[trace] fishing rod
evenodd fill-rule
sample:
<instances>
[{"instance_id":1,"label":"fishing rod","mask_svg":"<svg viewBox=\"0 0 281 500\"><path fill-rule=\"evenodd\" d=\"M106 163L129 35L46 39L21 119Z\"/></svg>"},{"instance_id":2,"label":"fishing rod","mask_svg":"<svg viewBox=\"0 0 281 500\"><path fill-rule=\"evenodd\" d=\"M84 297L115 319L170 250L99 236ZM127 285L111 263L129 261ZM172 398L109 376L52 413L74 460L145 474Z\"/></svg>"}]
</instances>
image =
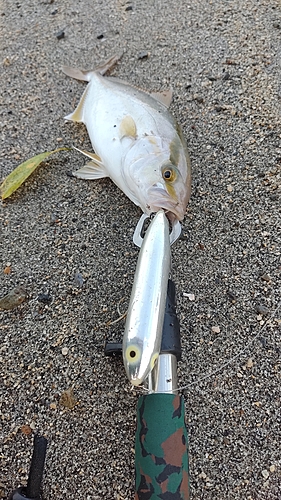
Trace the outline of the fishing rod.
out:
<instances>
[{"instance_id":1,"label":"fishing rod","mask_svg":"<svg viewBox=\"0 0 281 500\"><path fill-rule=\"evenodd\" d=\"M180 328L176 310L176 298L174 282L169 277L171 265L170 245L180 235L178 223L169 235L169 222L161 209L153 218L143 238L142 236L143 224L147 216L142 216L134 235L134 241L140 248L127 317L122 345L118 344L106 343L105 353L110 354L123 352L123 361L128 378L134 386L146 384L146 393L139 398L137 405L137 426L135 440L135 500L155 500L161 498L168 500L189 500L188 440L185 422L184 400L177 392L177 363L181 358Z\"/></svg>"}]
</instances>

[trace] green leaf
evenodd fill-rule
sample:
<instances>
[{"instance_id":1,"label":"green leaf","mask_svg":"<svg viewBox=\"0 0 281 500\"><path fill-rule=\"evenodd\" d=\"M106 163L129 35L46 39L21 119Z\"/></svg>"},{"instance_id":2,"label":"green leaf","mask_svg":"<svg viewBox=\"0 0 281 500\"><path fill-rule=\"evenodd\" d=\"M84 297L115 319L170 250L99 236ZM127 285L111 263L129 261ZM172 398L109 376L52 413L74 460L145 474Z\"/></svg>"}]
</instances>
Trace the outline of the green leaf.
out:
<instances>
[{"instance_id":1,"label":"green leaf","mask_svg":"<svg viewBox=\"0 0 281 500\"><path fill-rule=\"evenodd\" d=\"M0 194L3 200L7 198L21 186L25 181L34 171L40 164L44 160L52 154L56 153L60 151L68 151L72 148L63 147L52 151L39 154L27 160L14 169L4 180L0 187Z\"/></svg>"}]
</instances>

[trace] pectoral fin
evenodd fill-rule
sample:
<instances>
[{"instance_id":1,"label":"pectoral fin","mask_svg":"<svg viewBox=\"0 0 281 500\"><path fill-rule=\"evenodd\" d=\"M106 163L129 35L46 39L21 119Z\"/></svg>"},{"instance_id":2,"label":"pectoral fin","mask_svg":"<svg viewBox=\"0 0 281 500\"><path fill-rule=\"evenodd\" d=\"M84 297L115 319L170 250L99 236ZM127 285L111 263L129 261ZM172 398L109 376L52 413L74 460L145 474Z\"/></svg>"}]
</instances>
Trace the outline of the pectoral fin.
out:
<instances>
[{"instance_id":1,"label":"pectoral fin","mask_svg":"<svg viewBox=\"0 0 281 500\"><path fill-rule=\"evenodd\" d=\"M131 137L136 138L137 134L137 131L136 124L133 118L129 115L126 115L122 120L120 124L119 131L119 136L120 140L124 137Z\"/></svg>"},{"instance_id":2,"label":"pectoral fin","mask_svg":"<svg viewBox=\"0 0 281 500\"><path fill-rule=\"evenodd\" d=\"M106 177L108 176L107 172L102 167L98 165L93 161L91 161L78 170L74 172L72 172L73 176L83 179L94 180Z\"/></svg>"},{"instance_id":3,"label":"pectoral fin","mask_svg":"<svg viewBox=\"0 0 281 500\"><path fill-rule=\"evenodd\" d=\"M78 151L84 155L90 158L97 164L102 167L103 167L102 159L96 154L91 152L88 152L84 150L82 150L73 146L73 150L74 149Z\"/></svg>"},{"instance_id":4,"label":"pectoral fin","mask_svg":"<svg viewBox=\"0 0 281 500\"><path fill-rule=\"evenodd\" d=\"M93 180L103 178L108 176L105 166L104 166L100 157L94 153L89 152L73 147L75 149L93 160L85 165L80 169L74 172L73 171L73 175L78 178L89 179Z\"/></svg>"}]
</instances>

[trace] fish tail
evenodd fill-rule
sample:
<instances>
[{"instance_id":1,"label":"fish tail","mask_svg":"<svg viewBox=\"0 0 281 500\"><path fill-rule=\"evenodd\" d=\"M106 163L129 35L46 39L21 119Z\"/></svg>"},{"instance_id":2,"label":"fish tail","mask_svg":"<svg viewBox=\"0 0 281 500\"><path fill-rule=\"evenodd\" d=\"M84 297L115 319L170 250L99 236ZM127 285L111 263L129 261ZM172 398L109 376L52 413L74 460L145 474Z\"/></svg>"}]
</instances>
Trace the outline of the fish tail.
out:
<instances>
[{"instance_id":1,"label":"fish tail","mask_svg":"<svg viewBox=\"0 0 281 500\"><path fill-rule=\"evenodd\" d=\"M102 76L112 69L121 58L123 54L118 54L120 55L115 55L110 58L105 62L96 67L94 70L82 70L75 68L67 66L62 66L62 71L68 76L74 78L78 80L89 82L93 73L100 73Z\"/></svg>"}]
</instances>

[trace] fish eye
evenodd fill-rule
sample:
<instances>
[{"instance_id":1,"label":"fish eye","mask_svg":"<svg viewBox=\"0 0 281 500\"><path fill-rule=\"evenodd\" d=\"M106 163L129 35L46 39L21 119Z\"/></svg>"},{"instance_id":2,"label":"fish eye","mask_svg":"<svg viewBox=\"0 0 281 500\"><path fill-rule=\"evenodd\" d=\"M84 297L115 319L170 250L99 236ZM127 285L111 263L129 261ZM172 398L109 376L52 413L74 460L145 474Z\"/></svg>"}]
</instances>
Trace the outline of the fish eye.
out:
<instances>
[{"instance_id":1,"label":"fish eye","mask_svg":"<svg viewBox=\"0 0 281 500\"><path fill-rule=\"evenodd\" d=\"M162 176L165 181L171 182L175 181L175 180L177 176L175 168L171 165L167 166L164 166L162 170Z\"/></svg>"},{"instance_id":2,"label":"fish eye","mask_svg":"<svg viewBox=\"0 0 281 500\"><path fill-rule=\"evenodd\" d=\"M171 170L165 170L163 176L164 174L165 179L170 179L172 175L172 174Z\"/></svg>"}]
</instances>

